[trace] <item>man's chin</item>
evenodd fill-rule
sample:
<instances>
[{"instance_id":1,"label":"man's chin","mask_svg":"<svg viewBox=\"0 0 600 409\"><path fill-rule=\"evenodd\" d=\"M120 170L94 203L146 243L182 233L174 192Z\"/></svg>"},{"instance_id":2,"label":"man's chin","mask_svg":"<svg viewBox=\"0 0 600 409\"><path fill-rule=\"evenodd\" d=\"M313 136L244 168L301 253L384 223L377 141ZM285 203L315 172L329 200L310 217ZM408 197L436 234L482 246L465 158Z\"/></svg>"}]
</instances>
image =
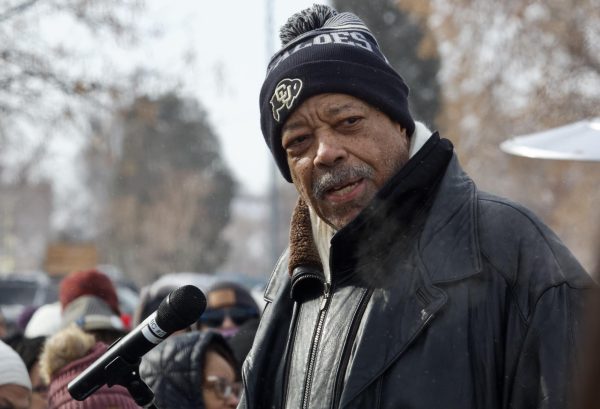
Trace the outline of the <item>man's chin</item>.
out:
<instances>
[{"instance_id":1,"label":"man's chin","mask_svg":"<svg viewBox=\"0 0 600 409\"><path fill-rule=\"evenodd\" d=\"M326 218L323 218L325 222L336 230L340 230L351 222L357 217L360 212L360 209L352 209L342 214L332 214Z\"/></svg>"}]
</instances>

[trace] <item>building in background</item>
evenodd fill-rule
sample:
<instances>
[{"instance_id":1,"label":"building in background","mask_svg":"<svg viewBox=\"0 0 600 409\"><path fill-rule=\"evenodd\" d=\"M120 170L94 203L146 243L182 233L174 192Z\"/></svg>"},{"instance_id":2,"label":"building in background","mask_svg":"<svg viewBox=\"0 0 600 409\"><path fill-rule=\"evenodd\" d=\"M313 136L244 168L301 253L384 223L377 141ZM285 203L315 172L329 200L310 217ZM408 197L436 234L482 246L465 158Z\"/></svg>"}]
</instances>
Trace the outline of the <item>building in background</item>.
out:
<instances>
[{"instance_id":1,"label":"building in background","mask_svg":"<svg viewBox=\"0 0 600 409\"><path fill-rule=\"evenodd\" d=\"M6 274L18 271L27 271L38 270L42 267L46 254L46 250L50 237L50 219L52 212L53 193L50 184L46 183L38 184L16 185L0 184L0 274Z\"/></svg>"}]
</instances>

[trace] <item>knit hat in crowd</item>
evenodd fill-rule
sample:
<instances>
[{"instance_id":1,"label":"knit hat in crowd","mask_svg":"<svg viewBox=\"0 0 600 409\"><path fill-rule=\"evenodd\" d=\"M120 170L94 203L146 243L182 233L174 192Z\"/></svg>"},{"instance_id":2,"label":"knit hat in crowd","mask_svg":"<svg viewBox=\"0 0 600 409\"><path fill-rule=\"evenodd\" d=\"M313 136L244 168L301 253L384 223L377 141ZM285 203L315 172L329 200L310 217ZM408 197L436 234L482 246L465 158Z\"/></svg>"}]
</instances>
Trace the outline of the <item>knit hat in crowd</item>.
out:
<instances>
[{"instance_id":1,"label":"knit hat in crowd","mask_svg":"<svg viewBox=\"0 0 600 409\"><path fill-rule=\"evenodd\" d=\"M1 340L0 341L0 385L17 385L22 386L30 390L32 389L31 381L25 364L17 352Z\"/></svg>"},{"instance_id":2,"label":"knit hat in crowd","mask_svg":"<svg viewBox=\"0 0 600 409\"><path fill-rule=\"evenodd\" d=\"M107 330L125 332L125 327L121 319L104 300L98 297L90 295L83 295L70 302L64 309L62 315L62 326L65 327L73 323L85 331Z\"/></svg>"},{"instance_id":3,"label":"knit hat in crowd","mask_svg":"<svg viewBox=\"0 0 600 409\"><path fill-rule=\"evenodd\" d=\"M92 270L80 271L72 273L64 278L60 283L59 298L63 311L68 304L77 298L83 295L92 295L103 299L117 315L121 315L116 290L110 278L105 274L97 270L93 269Z\"/></svg>"},{"instance_id":4,"label":"knit hat in crowd","mask_svg":"<svg viewBox=\"0 0 600 409\"><path fill-rule=\"evenodd\" d=\"M54 302L56 303L45 304L41 306L34 312L25 329L24 335L29 338L33 338L42 336L45 337L50 336L60 329L61 325L61 307L59 302Z\"/></svg>"},{"instance_id":5,"label":"knit hat in crowd","mask_svg":"<svg viewBox=\"0 0 600 409\"><path fill-rule=\"evenodd\" d=\"M138 408L135 402L124 387L117 385L110 387L105 385L81 402L74 400L70 395L67 388L68 383L106 352L107 348L105 344L95 341L94 336L84 332L76 326L72 325L58 332L47 341L40 359L40 375L48 385L48 409L104 409L108 408L131 409Z\"/></svg>"},{"instance_id":6,"label":"knit hat in crowd","mask_svg":"<svg viewBox=\"0 0 600 409\"><path fill-rule=\"evenodd\" d=\"M308 98L317 94L328 93L341 93L356 97L379 109L406 129L408 136L412 135L415 125L408 108L409 89L400 75L392 68L381 51L375 37L361 19L349 12L340 13L327 6L315 5L292 16L282 28L280 35L283 46L271 59L267 69L267 74L260 93L261 130L281 172L287 181L292 182L286 154L281 144L281 129L290 114Z\"/></svg>"},{"instance_id":7,"label":"knit hat in crowd","mask_svg":"<svg viewBox=\"0 0 600 409\"><path fill-rule=\"evenodd\" d=\"M42 351L46 338L42 336L33 338L27 338L21 333L17 333L4 340L20 357L23 361L28 372L30 372L38 361L40 355Z\"/></svg>"}]
</instances>

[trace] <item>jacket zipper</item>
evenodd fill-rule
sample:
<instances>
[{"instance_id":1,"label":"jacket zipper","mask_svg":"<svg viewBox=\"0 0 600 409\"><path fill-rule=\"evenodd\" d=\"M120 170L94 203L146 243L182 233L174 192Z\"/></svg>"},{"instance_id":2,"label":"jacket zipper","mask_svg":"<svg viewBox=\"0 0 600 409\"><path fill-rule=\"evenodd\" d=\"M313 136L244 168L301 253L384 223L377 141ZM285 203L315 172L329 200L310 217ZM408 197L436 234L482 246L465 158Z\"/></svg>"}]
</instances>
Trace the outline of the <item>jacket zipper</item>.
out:
<instances>
[{"instance_id":1,"label":"jacket zipper","mask_svg":"<svg viewBox=\"0 0 600 409\"><path fill-rule=\"evenodd\" d=\"M331 408L333 409L337 408L340 402L342 390L344 385L345 375L356 336L365 311L369 301L373 292L372 288L364 290L364 291L353 318L348 334L340 362L335 383L332 405Z\"/></svg>"},{"instance_id":2,"label":"jacket zipper","mask_svg":"<svg viewBox=\"0 0 600 409\"><path fill-rule=\"evenodd\" d=\"M322 301L320 307L317 324L312 340L307 370L307 374L305 382L302 406L303 409L307 409L309 401L312 384L315 363L318 347L322 333L323 326L325 317L329 304L331 292L331 285L328 283L324 283L324 292Z\"/></svg>"},{"instance_id":3,"label":"jacket zipper","mask_svg":"<svg viewBox=\"0 0 600 409\"><path fill-rule=\"evenodd\" d=\"M302 306L298 304L298 310L294 314L292 322L292 328L287 344L287 349L285 355L284 380L283 385L282 404L281 408L285 408L287 404L287 397L289 384L289 375L291 363L291 356L295 341L297 325L297 319L300 314Z\"/></svg>"}]
</instances>

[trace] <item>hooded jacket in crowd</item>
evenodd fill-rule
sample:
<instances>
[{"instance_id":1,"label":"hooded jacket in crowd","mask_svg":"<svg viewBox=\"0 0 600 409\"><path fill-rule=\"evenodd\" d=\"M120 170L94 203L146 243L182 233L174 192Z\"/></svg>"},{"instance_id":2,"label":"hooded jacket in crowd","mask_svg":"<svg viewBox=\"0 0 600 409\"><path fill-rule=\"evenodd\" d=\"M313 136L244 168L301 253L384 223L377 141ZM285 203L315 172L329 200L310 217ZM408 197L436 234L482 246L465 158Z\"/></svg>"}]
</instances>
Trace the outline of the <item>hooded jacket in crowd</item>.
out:
<instances>
[{"instance_id":1,"label":"hooded jacket in crowd","mask_svg":"<svg viewBox=\"0 0 600 409\"><path fill-rule=\"evenodd\" d=\"M149 387L153 390L157 407L164 409L170 408L175 409L205 409L202 390L203 378L203 371L206 353L209 348L217 344L219 350L227 351L233 368L237 371L232 353L224 338L220 334L210 331L194 331L189 333L179 334L168 338L145 355L140 366L140 375Z\"/></svg>"},{"instance_id":2,"label":"hooded jacket in crowd","mask_svg":"<svg viewBox=\"0 0 600 409\"><path fill-rule=\"evenodd\" d=\"M103 386L83 401L76 401L70 395L67 389L68 383L72 380L106 352L108 345L96 341L93 335L86 333L74 324L62 330L47 340L40 358L40 375L49 385L47 394L48 400L48 409L138 409L137 405L125 387L117 385L111 387Z\"/></svg>"}]
</instances>

